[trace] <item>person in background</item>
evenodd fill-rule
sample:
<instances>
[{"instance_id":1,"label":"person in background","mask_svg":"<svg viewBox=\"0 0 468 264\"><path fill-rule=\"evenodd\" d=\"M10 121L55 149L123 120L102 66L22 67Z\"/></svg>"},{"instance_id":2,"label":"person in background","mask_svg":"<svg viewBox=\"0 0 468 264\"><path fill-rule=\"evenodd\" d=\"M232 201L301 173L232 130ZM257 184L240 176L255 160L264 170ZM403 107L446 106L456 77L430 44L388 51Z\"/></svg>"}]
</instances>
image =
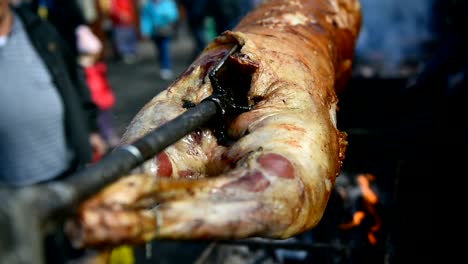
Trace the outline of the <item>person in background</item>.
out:
<instances>
[{"instance_id":1,"label":"person in background","mask_svg":"<svg viewBox=\"0 0 468 264\"><path fill-rule=\"evenodd\" d=\"M98 8L98 4L93 1L95 0L32 0L30 4L25 3L25 6L28 6L42 18L50 22L58 31L58 32L70 48L77 60L79 60L81 53L78 46L80 42L78 38L80 35L82 36L87 33L95 35L90 38L99 37L100 45L102 44L104 40L102 36L104 34L100 28L96 25L100 11ZM100 54L100 58L103 58L102 54Z\"/></svg>"},{"instance_id":2,"label":"person in background","mask_svg":"<svg viewBox=\"0 0 468 264\"><path fill-rule=\"evenodd\" d=\"M71 49L74 56L84 70L84 79L90 89L91 94L91 98L98 107L98 126L100 134L104 137L108 146L117 146L119 138L116 134L113 127L112 120L111 109L115 103L115 97L111 88L107 80L106 72L107 68L105 62L101 59L102 49L102 43L90 26L86 18L83 6L74 0L70 1L62 0L33 0L32 5L32 10L38 13L42 18L47 20L52 23L66 43ZM100 157L96 155L96 160ZM72 19L67 20L68 16ZM97 9L94 14L97 15Z\"/></svg>"},{"instance_id":3,"label":"person in background","mask_svg":"<svg viewBox=\"0 0 468 264\"><path fill-rule=\"evenodd\" d=\"M101 52L98 59L101 60L108 58L112 51L112 46L109 39L107 34L106 34L104 25L106 20L105 12L108 4L100 0L78 0L77 4L82 14L86 24L90 27L93 34L97 36L102 45Z\"/></svg>"},{"instance_id":4,"label":"person in background","mask_svg":"<svg viewBox=\"0 0 468 264\"><path fill-rule=\"evenodd\" d=\"M82 71L69 48L51 24L43 20L29 9L22 7L14 8L9 5L8 0L0 0L0 78L1 82L0 111L0 154L2 158L0 165L0 184L8 188L18 188L60 180L93 162L93 154L104 155L107 151L105 142L98 133L96 120L97 108L90 98L89 91L83 79ZM47 263L65 263L65 259L72 258L80 253L65 245L58 234L46 242ZM59 244L59 248L49 248Z\"/></svg>"},{"instance_id":5,"label":"person in background","mask_svg":"<svg viewBox=\"0 0 468 264\"><path fill-rule=\"evenodd\" d=\"M89 27L81 27L77 32L77 45L79 53L79 63L84 69L87 83L90 89L93 102L99 107L98 118L98 126L100 132L110 147L114 147L118 145L120 139L115 130L113 122L112 110L116 102L116 97L107 77L107 64L102 60L100 60L100 55L102 51L102 44L96 35L95 36Z\"/></svg>"},{"instance_id":6,"label":"person in background","mask_svg":"<svg viewBox=\"0 0 468 264\"><path fill-rule=\"evenodd\" d=\"M213 1L209 0L181 0L179 1L186 11L187 15L187 20L190 32L194 40L195 46L190 61L193 61L200 54L207 44L210 41L225 30L233 29L239 20L259 4L259 1L249 0L230 1L230 0ZM213 22L213 31L210 27Z\"/></svg>"},{"instance_id":7,"label":"person in background","mask_svg":"<svg viewBox=\"0 0 468 264\"><path fill-rule=\"evenodd\" d=\"M207 44L207 34L205 24L205 20L208 14L207 11L207 0L181 0L180 2L185 9L187 14L187 21L189 28L191 34L193 38L195 46L190 61L192 61L200 54Z\"/></svg>"},{"instance_id":8,"label":"person in background","mask_svg":"<svg viewBox=\"0 0 468 264\"><path fill-rule=\"evenodd\" d=\"M25 0L25 6L30 6L32 10L38 14L42 18L52 23L75 56L78 57L78 52L76 44L77 42L76 32L79 26L86 25L86 21L80 9L75 0L31 0L29 5Z\"/></svg>"},{"instance_id":9,"label":"person in background","mask_svg":"<svg viewBox=\"0 0 468 264\"><path fill-rule=\"evenodd\" d=\"M152 39L159 53L160 73L161 79L168 80L172 78L173 74L171 54L170 43L171 45L171 38L174 36L176 28L176 24L179 18L179 10L174 0L149 0L143 5L140 19L141 33L144 38Z\"/></svg>"},{"instance_id":10,"label":"person in background","mask_svg":"<svg viewBox=\"0 0 468 264\"><path fill-rule=\"evenodd\" d=\"M137 48L138 40L137 31L135 26L137 18L137 16L133 0L112 0L109 12L110 18L112 22L113 30L112 34L116 49L119 57L126 63L131 63L135 62L137 55Z\"/></svg>"},{"instance_id":11,"label":"person in background","mask_svg":"<svg viewBox=\"0 0 468 264\"><path fill-rule=\"evenodd\" d=\"M83 78L82 68L77 64L70 50L53 26L43 20L25 8L12 9L8 4L8 0L0 0L2 11L0 15L0 78L2 82L2 90L1 133L0 150L5 158L1 164L0 181L12 186L25 186L55 179L75 169L82 168L92 161L93 151L103 155L106 151L106 144L98 133L96 120L97 108L91 100L88 88ZM28 156L28 162L22 161ZM15 98L20 101L15 104Z\"/></svg>"},{"instance_id":12,"label":"person in background","mask_svg":"<svg viewBox=\"0 0 468 264\"><path fill-rule=\"evenodd\" d=\"M99 15L98 23L95 24L93 28L97 28L101 31L98 35L104 45L104 53L102 54L104 58L109 59L116 61L120 60L120 56L115 43L114 39L114 32L111 17L111 9L113 0L96 0L96 5Z\"/></svg>"},{"instance_id":13,"label":"person in background","mask_svg":"<svg viewBox=\"0 0 468 264\"><path fill-rule=\"evenodd\" d=\"M227 30L232 30L237 24L240 20L251 8L250 4L246 5L249 1L241 0L208 0L208 7L210 15L214 18L216 29L216 34L219 35Z\"/></svg>"},{"instance_id":14,"label":"person in background","mask_svg":"<svg viewBox=\"0 0 468 264\"><path fill-rule=\"evenodd\" d=\"M79 63L84 69L87 83L91 92L91 97L93 101L99 108L98 119L98 125L100 132L110 147L115 147L119 143L120 139L115 130L113 122L113 115L112 110L116 102L116 98L113 90L108 80L107 73L107 64L104 60L105 35L102 27L99 27L99 22L102 22L102 15L103 3L95 0L82 0L77 2L79 9L76 11L81 13L87 24L79 26L76 31L77 42L77 46L79 54Z\"/></svg>"}]
</instances>

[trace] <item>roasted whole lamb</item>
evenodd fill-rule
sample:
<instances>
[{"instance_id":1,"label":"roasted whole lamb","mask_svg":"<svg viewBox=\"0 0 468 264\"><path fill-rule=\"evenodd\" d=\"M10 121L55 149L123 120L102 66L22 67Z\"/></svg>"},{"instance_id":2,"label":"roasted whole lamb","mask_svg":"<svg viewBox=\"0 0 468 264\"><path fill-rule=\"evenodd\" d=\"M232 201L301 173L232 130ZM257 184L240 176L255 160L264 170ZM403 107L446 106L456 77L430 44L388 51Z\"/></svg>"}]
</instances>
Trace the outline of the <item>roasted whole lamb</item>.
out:
<instances>
[{"instance_id":1,"label":"roasted whole lamb","mask_svg":"<svg viewBox=\"0 0 468 264\"><path fill-rule=\"evenodd\" d=\"M67 225L68 234L77 247L89 247L142 243L155 239L238 239L251 237L288 238L313 227L320 221L344 158L347 143L345 134L337 129L336 111L338 102L337 94L346 84L351 72L353 53L361 22L360 4L358 0L267 0L251 12L231 31L226 31L209 44L197 59L170 86L147 103L130 124L123 137L122 144L131 143L157 127L174 118L212 94L213 88L208 75L215 64L237 45L237 51L229 55L219 76L220 84L233 87L236 101L249 106L249 110L221 120L216 120L183 138L152 159L146 162L132 174L122 178L81 204L77 214ZM224 138L219 137L219 128L224 127Z\"/></svg>"}]
</instances>

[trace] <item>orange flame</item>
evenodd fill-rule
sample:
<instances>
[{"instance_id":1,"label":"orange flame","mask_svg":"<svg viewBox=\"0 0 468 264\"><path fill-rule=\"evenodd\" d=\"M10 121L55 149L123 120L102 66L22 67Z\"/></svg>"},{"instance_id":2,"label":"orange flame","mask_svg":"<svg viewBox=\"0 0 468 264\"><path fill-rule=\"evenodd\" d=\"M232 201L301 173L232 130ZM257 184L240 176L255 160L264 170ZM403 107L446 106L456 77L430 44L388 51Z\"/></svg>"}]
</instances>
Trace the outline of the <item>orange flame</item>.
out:
<instances>
[{"instance_id":1,"label":"orange flame","mask_svg":"<svg viewBox=\"0 0 468 264\"><path fill-rule=\"evenodd\" d=\"M370 244L375 246L378 242L376 234L381 228L382 223L377 211L375 207L379 201L377 194L372 190L371 186L371 182L375 181L375 176L369 173L366 173L357 175L357 182L360 188L366 208L368 212L374 220L375 224L371 228L367 234L367 237ZM366 216L366 212L360 210L354 213L351 222L340 225L340 229L348 229L359 226L362 222Z\"/></svg>"}]
</instances>

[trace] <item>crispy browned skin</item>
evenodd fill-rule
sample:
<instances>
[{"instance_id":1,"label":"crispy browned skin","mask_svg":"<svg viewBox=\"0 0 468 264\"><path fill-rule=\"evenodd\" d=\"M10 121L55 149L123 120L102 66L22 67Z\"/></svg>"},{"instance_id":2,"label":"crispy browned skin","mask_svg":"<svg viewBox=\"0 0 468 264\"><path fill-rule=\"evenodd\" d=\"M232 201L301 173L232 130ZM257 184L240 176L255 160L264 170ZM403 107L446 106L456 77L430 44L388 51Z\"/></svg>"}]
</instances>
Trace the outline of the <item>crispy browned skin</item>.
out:
<instances>
[{"instance_id":1,"label":"crispy browned skin","mask_svg":"<svg viewBox=\"0 0 468 264\"><path fill-rule=\"evenodd\" d=\"M80 246L117 245L123 243L139 243L154 239L196 239L205 238L224 239L252 237L287 238L315 226L321 218L342 162L346 145L345 135L336 128L337 90L345 85L350 73L354 46L360 26L360 6L357 0L276 0L268 1L246 16L236 28L223 34L207 47L201 55L170 87L151 100L138 114L127 129L122 143L131 142L185 111L184 102L198 103L213 92L207 73L236 43L242 49L228 59L232 81L246 76L251 78L250 88L239 87L248 91L246 95L253 109L240 115L229 123L228 133L236 141L230 146L220 146L211 129L202 129L187 136L141 167L137 174L123 178L82 204L77 217L71 222L70 235L75 244Z\"/></svg>"}]
</instances>

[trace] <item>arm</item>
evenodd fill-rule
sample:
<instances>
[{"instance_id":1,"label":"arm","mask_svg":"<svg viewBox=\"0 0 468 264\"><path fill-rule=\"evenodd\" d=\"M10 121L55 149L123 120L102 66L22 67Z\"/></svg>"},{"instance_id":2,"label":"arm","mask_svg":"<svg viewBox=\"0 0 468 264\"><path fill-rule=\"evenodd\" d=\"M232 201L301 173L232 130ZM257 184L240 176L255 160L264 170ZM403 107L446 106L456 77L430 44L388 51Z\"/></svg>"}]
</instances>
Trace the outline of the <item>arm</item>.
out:
<instances>
[{"instance_id":1,"label":"arm","mask_svg":"<svg viewBox=\"0 0 468 264\"><path fill-rule=\"evenodd\" d=\"M143 6L143 7L141 11L140 18L140 29L142 36L146 38L150 38L152 36L153 32L153 22L151 16L151 5L152 4L148 3Z\"/></svg>"}]
</instances>

